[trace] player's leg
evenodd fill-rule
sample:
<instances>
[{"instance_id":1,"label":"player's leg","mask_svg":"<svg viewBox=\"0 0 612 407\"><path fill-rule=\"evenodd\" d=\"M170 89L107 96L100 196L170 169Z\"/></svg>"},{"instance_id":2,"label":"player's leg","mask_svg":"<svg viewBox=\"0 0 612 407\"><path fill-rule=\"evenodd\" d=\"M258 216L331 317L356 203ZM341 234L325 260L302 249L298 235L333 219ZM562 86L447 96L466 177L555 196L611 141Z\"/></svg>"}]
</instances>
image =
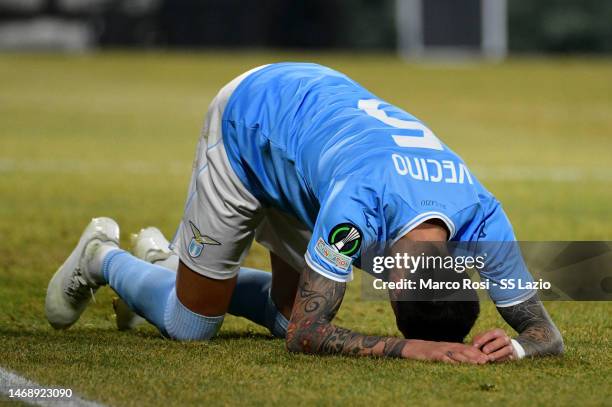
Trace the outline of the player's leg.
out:
<instances>
[{"instance_id":1,"label":"player's leg","mask_svg":"<svg viewBox=\"0 0 612 407\"><path fill-rule=\"evenodd\" d=\"M290 318L297 290L300 275L298 271L288 263L280 257L271 252L270 254L272 269L272 281L270 293L270 297L280 313L288 320Z\"/></svg>"},{"instance_id":2,"label":"player's leg","mask_svg":"<svg viewBox=\"0 0 612 407\"><path fill-rule=\"evenodd\" d=\"M290 266L279 257L270 252L272 268L272 273L249 268L241 268L229 308L230 314L246 318L253 322L265 327L276 337L285 338L292 306L295 296L299 274Z\"/></svg>"},{"instance_id":3,"label":"player's leg","mask_svg":"<svg viewBox=\"0 0 612 407\"><path fill-rule=\"evenodd\" d=\"M140 230L137 234L131 234L132 253L137 257L147 262L161 266L173 271L178 271L179 257L171 248L170 243L159 229L155 227L148 227Z\"/></svg>"},{"instance_id":4,"label":"player's leg","mask_svg":"<svg viewBox=\"0 0 612 407\"><path fill-rule=\"evenodd\" d=\"M96 218L88 225L72 253L52 278L48 287L45 307L48 320L56 328L67 328L77 321L94 293L101 285L110 284L132 308L136 310L166 335L176 339L207 339L213 336L219 328L229 301L235 280L210 281L181 267L178 274L161 267L144 262L119 249L119 226L110 218ZM193 299L196 292L200 294L204 292L209 293L205 301Z\"/></svg>"},{"instance_id":5,"label":"player's leg","mask_svg":"<svg viewBox=\"0 0 612 407\"><path fill-rule=\"evenodd\" d=\"M229 305L228 312L233 315L243 317L259 325L266 327L273 335L281 338L285 336L299 278L299 274L281 258L271 253L272 273L250 268L242 267L236 280L236 285ZM136 304L129 305L120 299L115 304L115 309L117 316L117 322L119 329L131 329L138 324L140 318L137 313L139 308ZM152 243L149 249L145 254L135 249L135 254L146 261L156 257L156 253L162 255ZM174 260L179 261L175 253L155 263L172 271Z\"/></svg>"},{"instance_id":6,"label":"player's leg","mask_svg":"<svg viewBox=\"0 0 612 407\"><path fill-rule=\"evenodd\" d=\"M131 308L158 328L165 336L181 340L197 340L208 339L215 335L222 323L235 283L235 278L216 280L196 273L181 263L177 273L166 268L145 262L123 251L115 250L106 255L103 262L102 271L104 278L126 303Z\"/></svg>"},{"instance_id":7,"label":"player's leg","mask_svg":"<svg viewBox=\"0 0 612 407\"><path fill-rule=\"evenodd\" d=\"M240 265L252 241L255 230L259 222L259 203L244 187L230 166L222 139L221 122L224 108L243 75L224 87L211 104L198 145L185 212L178 234L181 262L178 273L143 261L118 248L118 228L114 222L99 233L96 225L87 228L73 253L51 280L47 297L47 315L52 325L59 328L68 327L76 321L86 306L89 298L85 295L108 282L125 302L165 334L175 339L208 339L218 330L230 300Z\"/></svg>"},{"instance_id":8,"label":"player's leg","mask_svg":"<svg viewBox=\"0 0 612 407\"><path fill-rule=\"evenodd\" d=\"M198 145L183 217L178 229L174 244L180 263L176 274L160 265L155 267L165 272L164 280L169 281L172 275L176 280L176 294L171 298L177 311L171 321L167 321L169 326L189 322L196 323L199 317L217 317L220 321L227 310L242 262L250 246L256 229L260 221L260 203L244 186L231 167L226 153L221 124L224 110L234 90L249 72L232 81L221 90L210 104ZM132 310L150 320L146 313L120 291L115 289ZM176 257L169 256L161 261L162 265L173 268L176 263ZM157 298L150 298L154 303Z\"/></svg>"},{"instance_id":9,"label":"player's leg","mask_svg":"<svg viewBox=\"0 0 612 407\"><path fill-rule=\"evenodd\" d=\"M303 255L310 237L310 233L307 228L295 219L273 210L266 210L263 218L256 232L256 239L270 250L272 273L265 272L253 269L241 268L236 288L230 304L229 312L234 315L241 316L268 328L272 334L278 337L285 337L299 278L298 268L304 264ZM276 253L282 253L282 257Z\"/></svg>"},{"instance_id":10,"label":"player's leg","mask_svg":"<svg viewBox=\"0 0 612 407\"><path fill-rule=\"evenodd\" d=\"M233 315L246 318L255 323L268 328L271 333L279 337L284 337L286 332L286 320L291 310L291 305L284 305L280 312L286 316L280 315L275 303L281 304L292 303L295 295L295 289L284 290L286 283L295 286L297 282L297 276L289 282L285 282L282 277L285 273L288 266L279 258L271 254L273 274L268 272L251 268L241 267L238 276L228 312ZM178 265L178 256L170 248L170 243L156 227L150 227L142 230L132 238L133 253L137 257L145 261L167 268L172 271L176 272ZM119 298L113 303L117 318L117 325L120 330L131 329L143 321L124 301ZM291 275L297 275L296 271L290 270ZM276 295L275 300L271 298Z\"/></svg>"},{"instance_id":11,"label":"player's leg","mask_svg":"<svg viewBox=\"0 0 612 407\"><path fill-rule=\"evenodd\" d=\"M174 272L178 271L179 260L178 255L170 248L170 244L161 231L154 227L149 227L140 230L137 234L131 234L132 253L138 258L146 262L154 264L168 269ZM117 328L120 330L126 330L133 329L146 321L136 313L120 298L115 298L113 301L113 307L115 312Z\"/></svg>"},{"instance_id":12,"label":"player's leg","mask_svg":"<svg viewBox=\"0 0 612 407\"><path fill-rule=\"evenodd\" d=\"M101 262L96 255L103 246L106 252L119 248L119 228L115 221L109 218L94 218L85 229L80 238L76 247L52 277L48 286L45 301L45 314L50 324L57 329L66 329L76 322L99 287L106 284L104 280L98 273L89 273L90 269L101 269Z\"/></svg>"},{"instance_id":13,"label":"player's leg","mask_svg":"<svg viewBox=\"0 0 612 407\"><path fill-rule=\"evenodd\" d=\"M147 280L147 284L168 287L175 278L176 290L170 296L165 308L170 310L162 316L168 329L180 330L181 339L199 338L203 333L197 329L209 331L220 325L229 304L241 263L249 248L260 219L260 204L244 187L233 171L227 157L220 127L223 110L232 91L233 84L224 87L210 105L197 150L184 214L176 236L176 251L181 261L177 273L156 265L155 282ZM160 315L150 310L164 307L157 296L151 296L146 304L139 304L129 286L124 288L119 280L112 279L112 261L109 268L109 280L114 289L130 308L157 326L156 322ZM130 260L123 253L120 262ZM193 331L187 328L194 325Z\"/></svg>"},{"instance_id":14,"label":"player's leg","mask_svg":"<svg viewBox=\"0 0 612 407\"><path fill-rule=\"evenodd\" d=\"M162 266L155 266L165 272L164 280L169 281L172 275L176 280L176 289L167 308L174 307L175 311L170 318L163 316L170 329L177 326L183 329L190 325L198 325L203 328L210 322L211 330L214 322L210 318L217 318L215 326L219 326L228 307L242 261L245 257L260 219L260 204L244 186L233 171L227 157L222 132L221 121L225 107L233 91L244 75L224 87L210 104L197 149L184 214L176 236L176 252L181 261L176 274ZM116 288L118 293L131 309L151 321L146 312ZM187 336L198 336L199 332L186 332ZM167 267L176 260L169 257ZM158 301L154 296L152 302Z\"/></svg>"}]
</instances>

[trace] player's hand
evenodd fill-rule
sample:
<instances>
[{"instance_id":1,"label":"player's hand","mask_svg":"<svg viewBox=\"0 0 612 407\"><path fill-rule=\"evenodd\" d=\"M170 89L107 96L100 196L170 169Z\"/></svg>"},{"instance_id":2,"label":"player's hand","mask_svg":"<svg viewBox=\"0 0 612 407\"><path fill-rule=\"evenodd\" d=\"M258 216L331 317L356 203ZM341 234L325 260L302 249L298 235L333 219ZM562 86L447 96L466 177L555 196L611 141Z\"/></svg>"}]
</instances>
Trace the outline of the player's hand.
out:
<instances>
[{"instance_id":1,"label":"player's hand","mask_svg":"<svg viewBox=\"0 0 612 407\"><path fill-rule=\"evenodd\" d=\"M487 355L489 361L494 362L502 362L517 359L517 355L510 338L503 329L496 328L482 333L475 336L472 342L473 347L480 350Z\"/></svg>"},{"instance_id":2,"label":"player's hand","mask_svg":"<svg viewBox=\"0 0 612 407\"><path fill-rule=\"evenodd\" d=\"M485 364L489 361L488 357L480 350L474 347L460 343L426 341L422 340L407 340L407 344L402 351L402 357L406 358L419 360L438 361L449 363Z\"/></svg>"}]
</instances>

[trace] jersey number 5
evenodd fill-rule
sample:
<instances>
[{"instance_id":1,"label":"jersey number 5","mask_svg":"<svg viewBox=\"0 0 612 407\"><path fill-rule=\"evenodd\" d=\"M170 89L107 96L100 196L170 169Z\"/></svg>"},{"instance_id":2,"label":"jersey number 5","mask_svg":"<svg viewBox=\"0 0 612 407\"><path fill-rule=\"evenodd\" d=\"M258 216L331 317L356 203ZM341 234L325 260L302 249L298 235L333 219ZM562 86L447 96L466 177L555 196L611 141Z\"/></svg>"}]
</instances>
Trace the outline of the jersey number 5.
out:
<instances>
[{"instance_id":1,"label":"jersey number 5","mask_svg":"<svg viewBox=\"0 0 612 407\"><path fill-rule=\"evenodd\" d=\"M399 129L416 131L417 135L391 135L398 146L414 148L424 148L438 150L443 150L443 145L431 130L421 123L417 121L410 121L394 118L387 116L386 112L378 108L383 103L376 99L369 99L365 100L359 100L358 107L369 115L390 126Z\"/></svg>"}]
</instances>

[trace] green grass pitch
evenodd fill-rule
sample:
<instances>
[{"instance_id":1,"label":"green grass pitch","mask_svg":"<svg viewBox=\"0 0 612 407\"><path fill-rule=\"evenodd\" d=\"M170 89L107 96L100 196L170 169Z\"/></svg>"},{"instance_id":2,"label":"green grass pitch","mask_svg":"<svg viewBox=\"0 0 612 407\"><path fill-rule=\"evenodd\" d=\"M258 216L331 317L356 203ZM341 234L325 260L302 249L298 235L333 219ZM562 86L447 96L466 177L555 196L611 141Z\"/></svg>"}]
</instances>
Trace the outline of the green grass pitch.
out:
<instances>
[{"instance_id":1,"label":"green grass pitch","mask_svg":"<svg viewBox=\"0 0 612 407\"><path fill-rule=\"evenodd\" d=\"M110 289L103 289L75 327L65 332L53 332L42 315L47 281L75 244L80 232L92 216L113 216L123 228L122 242L127 246L130 232L154 224L171 236L181 215L197 137L208 104L220 86L250 67L279 60L312 60L345 72L380 96L420 117L466 161L503 203L521 240L610 240L612 236L612 60L513 60L497 65L469 63L455 65L407 64L386 55L222 53L182 54L133 54L128 52L77 56L0 54L0 365L40 383L71 388L84 397L112 405L177 405L284 404L409 405L489 404L510 405L610 405L612 399L610 343L612 306L608 303L551 303L547 306L566 339L565 357L479 367L442 365L401 360L293 355L285 352L283 340L274 340L262 329L242 319L227 317L219 338L207 343L179 343L162 339L151 326L121 333L114 330ZM398 335L388 303L360 301L358 281L352 283L336 322L372 334ZM504 325L490 303L485 303L475 331ZM247 266L269 268L267 253L256 245L248 257Z\"/></svg>"}]
</instances>

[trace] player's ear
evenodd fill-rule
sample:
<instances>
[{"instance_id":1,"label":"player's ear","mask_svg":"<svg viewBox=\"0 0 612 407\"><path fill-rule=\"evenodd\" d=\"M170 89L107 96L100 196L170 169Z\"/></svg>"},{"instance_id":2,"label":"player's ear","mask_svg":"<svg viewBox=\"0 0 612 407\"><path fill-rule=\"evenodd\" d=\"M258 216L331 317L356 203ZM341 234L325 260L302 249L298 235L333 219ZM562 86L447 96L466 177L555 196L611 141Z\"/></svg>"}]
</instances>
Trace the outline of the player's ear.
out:
<instances>
[{"instance_id":1,"label":"player's ear","mask_svg":"<svg viewBox=\"0 0 612 407\"><path fill-rule=\"evenodd\" d=\"M423 253L429 253L435 255L446 253L446 242L449 236L449 232L444 223L438 219L431 219L417 226L401 238L390 248L390 256L409 254L417 255Z\"/></svg>"},{"instance_id":2,"label":"player's ear","mask_svg":"<svg viewBox=\"0 0 612 407\"><path fill-rule=\"evenodd\" d=\"M420 224L405 235L404 238L414 241L447 241L449 237L449 232L445 223L441 219L433 218L435 219L430 219Z\"/></svg>"}]
</instances>

